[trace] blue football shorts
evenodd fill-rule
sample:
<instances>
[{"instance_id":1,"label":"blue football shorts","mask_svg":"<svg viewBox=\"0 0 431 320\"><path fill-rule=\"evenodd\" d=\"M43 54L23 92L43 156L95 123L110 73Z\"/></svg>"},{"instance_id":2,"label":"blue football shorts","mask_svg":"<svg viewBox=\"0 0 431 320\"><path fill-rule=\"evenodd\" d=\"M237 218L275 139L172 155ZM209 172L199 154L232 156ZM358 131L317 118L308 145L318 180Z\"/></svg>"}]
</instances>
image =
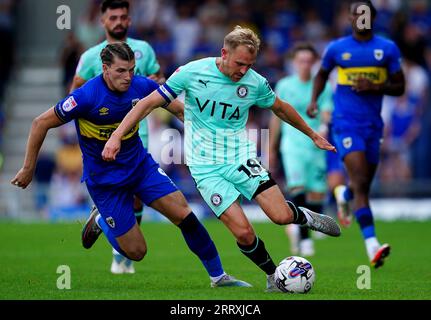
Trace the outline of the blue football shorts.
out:
<instances>
[{"instance_id":1,"label":"blue football shorts","mask_svg":"<svg viewBox=\"0 0 431 320\"><path fill-rule=\"evenodd\" d=\"M146 206L150 206L152 202L179 190L173 182L153 159L150 154L147 154L143 162L134 173L130 176L130 180L126 185L119 187L112 185L105 186L97 185L90 185L87 181L87 188L91 197L99 211L102 217L110 227L115 237L118 237L128 232L136 224L136 219L133 208L134 195L138 196Z\"/></svg>"},{"instance_id":2,"label":"blue football shorts","mask_svg":"<svg viewBox=\"0 0 431 320\"><path fill-rule=\"evenodd\" d=\"M366 158L369 163L376 164L379 162L380 148L382 142L383 132L381 128L370 126L357 126L353 125L346 126L345 124L337 126L336 122L333 125L333 136L340 158L344 160L346 155L352 152L358 151L365 152Z\"/></svg>"}]
</instances>

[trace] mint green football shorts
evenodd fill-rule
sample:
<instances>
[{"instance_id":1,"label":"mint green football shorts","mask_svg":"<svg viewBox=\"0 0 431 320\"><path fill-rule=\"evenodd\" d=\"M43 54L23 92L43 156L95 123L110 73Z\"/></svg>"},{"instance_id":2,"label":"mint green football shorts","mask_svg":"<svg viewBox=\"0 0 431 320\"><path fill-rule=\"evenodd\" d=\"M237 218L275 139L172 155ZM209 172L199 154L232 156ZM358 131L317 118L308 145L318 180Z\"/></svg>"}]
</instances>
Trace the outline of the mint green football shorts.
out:
<instances>
[{"instance_id":1,"label":"mint green football shorts","mask_svg":"<svg viewBox=\"0 0 431 320\"><path fill-rule=\"evenodd\" d=\"M288 189L300 187L304 187L305 192L312 192L325 193L327 189L326 174L326 158L325 151L314 147L311 149L299 148L295 149L293 148L286 152L281 153Z\"/></svg>"},{"instance_id":2,"label":"mint green football shorts","mask_svg":"<svg viewBox=\"0 0 431 320\"><path fill-rule=\"evenodd\" d=\"M251 201L259 186L263 183L270 180L269 172L261 165L259 160L255 159L250 159L243 165L234 164L212 165L193 165L189 167L191 174L195 181L199 191L205 201L218 218L241 196Z\"/></svg>"}]
</instances>

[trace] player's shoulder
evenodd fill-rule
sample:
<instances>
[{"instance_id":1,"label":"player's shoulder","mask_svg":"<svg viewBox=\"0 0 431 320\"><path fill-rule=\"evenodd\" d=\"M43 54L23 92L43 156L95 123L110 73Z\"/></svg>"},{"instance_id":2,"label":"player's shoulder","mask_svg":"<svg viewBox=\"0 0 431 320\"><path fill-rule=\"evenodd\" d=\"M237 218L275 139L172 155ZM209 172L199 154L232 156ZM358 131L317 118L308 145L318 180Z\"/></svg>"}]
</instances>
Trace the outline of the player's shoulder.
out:
<instances>
[{"instance_id":1,"label":"player's shoulder","mask_svg":"<svg viewBox=\"0 0 431 320\"><path fill-rule=\"evenodd\" d=\"M384 47L391 48L398 48L398 47L394 41L388 38L378 35L377 36L376 34L375 39L376 44L386 46Z\"/></svg>"},{"instance_id":2,"label":"player's shoulder","mask_svg":"<svg viewBox=\"0 0 431 320\"><path fill-rule=\"evenodd\" d=\"M86 97L96 97L99 93L100 91L104 89L103 76L99 75L87 81L79 88L74 91L75 92Z\"/></svg>"},{"instance_id":3,"label":"player's shoulder","mask_svg":"<svg viewBox=\"0 0 431 320\"><path fill-rule=\"evenodd\" d=\"M82 55L82 57L88 58L92 58L99 57L100 53L107 45L108 44L107 41L104 41L86 50Z\"/></svg>"},{"instance_id":4,"label":"player's shoulder","mask_svg":"<svg viewBox=\"0 0 431 320\"><path fill-rule=\"evenodd\" d=\"M346 36L334 39L331 41L329 43L327 47L327 48L336 49L346 49L346 46L352 46L354 43L353 38L351 35L347 35L349 36Z\"/></svg>"},{"instance_id":5,"label":"player's shoulder","mask_svg":"<svg viewBox=\"0 0 431 320\"><path fill-rule=\"evenodd\" d=\"M269 83L266 77L265 77L255 70L250 68L247 74L247 78L244 78L244 81L251 81L256 85L258 86L262 84L269 86Z\"/></svg>"},{"instance_id":6,"label":"player's shoulder","mask_svg":"<svg viewBox=\"0 0 431 320\"><path fill-rule=\"evenodd\" d=\"M134 75L133 79L132 80L132 85L147 85L151 84L156 83L156 82L152 80L147 77L140 75Z\"/></svg>"},{"instance_id":7,"label":"player's shoulder","mask_svg":"<svg viewBox=\"0 0 431 320\"><path fill-rule=\"evenodd\" d=\"M201 68L205 69L210 67L217 62L215 57L205 57L207 58L203 58L191 61L188 63L184 65L184 67L190 70L201 69Z\"/></svg>"},{"instance_id":8,"label":"player's shoulder","mask_svg":"<svg viewBox=\"0 0 431 320\"><path fill-rule=\"evenodd\" d=\"M126 42L130 45L128 46L145 47L151 47L151 46L147 41L139 39L131 38L127 38Z\"/></svg>"},{"instance_id":9,"label":"player's shoulder","mask_svg":"<svg viewBox=\"0 0 431 320\"><path fill-rule=\"evenodd\" d=\"M132 80L131 85L131 87L138 91L139 92L145 92L149 93L156 89L159 85L154 81L144 76L139 75L135 75Z\"/></svg>"},{"instance_id":10,"label":"player's shoulder","mask_svg":"<svg viewBox=\"0 0 431 320\"><path fill-rule=\"evenodd\" d=\"M174 74L195 74L205 72L209 72L211 73L213 69L213 64L217 63L216 62L216 58L210 58L212 57L208 58L204 58L196 60L191 61L182 65L178 67Z\"/></svg>"}]
</instances>

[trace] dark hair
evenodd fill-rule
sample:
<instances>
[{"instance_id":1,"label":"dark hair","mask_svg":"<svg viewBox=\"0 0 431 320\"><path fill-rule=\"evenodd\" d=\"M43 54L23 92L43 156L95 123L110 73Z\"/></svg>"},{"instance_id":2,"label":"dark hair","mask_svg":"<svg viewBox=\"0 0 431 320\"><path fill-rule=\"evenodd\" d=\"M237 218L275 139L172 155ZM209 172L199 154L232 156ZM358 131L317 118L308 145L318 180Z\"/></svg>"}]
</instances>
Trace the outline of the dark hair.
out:
<instances>
[{"instance_id":1,"label":"dark hair","mask_svg":"<svg viewBox=\"0 0 431 320\"><path fill-rule=\"evenodd\" d=\"M320 57L318 52L313 45L309 42L297 42L291 50L289 56L291 57L289 58L294 58L296 54L300 51L307 51L311 52L314 56L316 58Z\"/></svg>"},{"instance_id":2,"label":"dark hair","mask_svg":"<svg viewBox=\"0 0 431 320\"><path fill-rule=\"evenodd\" d=\"M132 61L135 57L134 58L134 53L133 51L127 43L123 42L120 42L116 43L108 44L101 52L100 56L103 64L105 64L109 66L113 63L114 59L114 57L117 57L122 60L127 61Z\"/></svg>"},{"instance_id":3,"label":"dark hair","mask_svg":"<svg viewBox=\"0 0 431 320\"><path fill-rule=\"evenodd\" d=\"M129 9L130 4L129 3L127 0L104 0L102 4L101 5L101 11L103 15L107 10L108 9L113 9L124 8Z\"/></svg>"},{"instance_id":4,"label":"dark hair","mask_svg":"<svg viewBox=\"0 0 431 320\"><path fill-rule=\"evenodd\" d=\"M359 4L362 3L370 8L372 18L375 18L377 15L377 11L375 7L372 2L373 1L367 0L352 0L350 4L350 11L354 10L353 9L353 5L355 4Z\"/></svg>"}]
</instances>

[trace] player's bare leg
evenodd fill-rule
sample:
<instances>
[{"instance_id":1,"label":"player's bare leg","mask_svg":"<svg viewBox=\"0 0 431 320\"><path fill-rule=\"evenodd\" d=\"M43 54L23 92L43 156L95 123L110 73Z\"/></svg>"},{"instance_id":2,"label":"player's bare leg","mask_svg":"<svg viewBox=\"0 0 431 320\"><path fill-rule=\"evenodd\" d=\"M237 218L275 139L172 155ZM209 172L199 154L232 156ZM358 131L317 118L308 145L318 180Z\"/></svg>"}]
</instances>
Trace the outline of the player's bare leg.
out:
<instances>
[{"instance_id":1,"label":"player's bare leg","mask_svg":"<svg viewBox=\"0 0 431 320\"><path fill-rule=\"evenodd\" d=\"M121 255L118 251L113 248L113 260L111 264L111 273L116 274L124 274L122 273L131 274L135 274L135 269L133 263L133 261ZM135 196L134 201L133 208L138 226L140 226L142 218L143 210L143 202L139 198Z\"/></svg>"},{"instance_id":2,"label":"player's bare leg","mask_svg":"<svg viewBox=\"0 0 431 320\"><path fill-rule=\"evenodd\" d=\"M125 234L121 236L116 238L117 241L121 248L126 254L129 259L136 261L141 261L147 253L147 246L143 235L139 226L136 222L135 225Z\"/></svg>"},{"instance_id":3,"label":"player's bare leg","mask_svg":"<svg viewBox=\"0 0 431 320\"><path fill-rule=\"evenodd\" d=\"M274 277L276 266L266 249L263 241L256 235L252 226L245 215L243 210L240 205L238 200L231 205L224 212L220 217L221 222L222 221L235 237L238 246L241 252L267 274L267 281L266 290L269 292L275 292L279 290L275 284Z\"/></svg>"},{"instance_id":4,"label":"player's bare leg","mask_svg":"<svg viewBox=\"0 0 431 320\"><path fill-rule=\"evenodd\" d=\"M275 223L281 225L285 225L291 223L308 226L310 229L324 233L336 237L340 235L341 233L339 226L331 217L317 213L303 207L298 207L293 203L289 201L286 201L281 191L277 185L275 185L268 189L267 189L256 196L255 199L268 217Z\"/></svg>"}]
</instances>

